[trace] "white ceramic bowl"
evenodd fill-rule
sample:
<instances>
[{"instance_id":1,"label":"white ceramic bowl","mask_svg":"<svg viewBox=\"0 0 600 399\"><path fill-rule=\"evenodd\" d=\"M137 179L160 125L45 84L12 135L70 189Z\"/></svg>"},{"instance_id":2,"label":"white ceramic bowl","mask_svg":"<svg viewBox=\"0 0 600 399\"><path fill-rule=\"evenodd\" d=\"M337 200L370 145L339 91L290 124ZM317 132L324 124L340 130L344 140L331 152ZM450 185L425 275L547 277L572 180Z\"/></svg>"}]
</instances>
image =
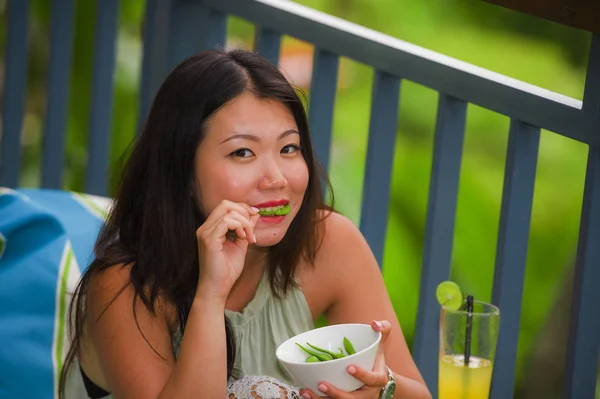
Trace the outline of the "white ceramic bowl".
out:
<instances>
[{"instance_id":1,"label":"white ceramic bowl","mask_svg":"<svg viewBox=\"0 0 600 399\"><path fill-rule=\"evenodd\" d=\"M354 364L368 370L372 370L381 338L381 333L374 331L369 324L338 324L324 327L308 331L293 337L281 344L276 351L276 356L293 377L301 388L309 388L319 395L318 383L327 382L338 388L349 392L362 387L363 383L349 374L346 369L349 365ZM306 347L307 341L313 345L338 353L338 348L344 348L343 343L344 336L348 338L354 346L355 354L339 359L313 363L306 363L307 354L295 344L298 343Z\"/></svg>"}]
</instances>

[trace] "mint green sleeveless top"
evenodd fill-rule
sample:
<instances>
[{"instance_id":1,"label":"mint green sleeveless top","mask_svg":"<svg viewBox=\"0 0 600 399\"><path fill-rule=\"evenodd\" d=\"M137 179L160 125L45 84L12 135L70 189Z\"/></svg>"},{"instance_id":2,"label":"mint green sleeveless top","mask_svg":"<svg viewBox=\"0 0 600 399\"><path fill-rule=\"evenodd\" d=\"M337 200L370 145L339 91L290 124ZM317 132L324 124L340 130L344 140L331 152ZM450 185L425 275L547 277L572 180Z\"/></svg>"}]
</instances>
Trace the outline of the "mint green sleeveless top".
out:
<instances>
[{"instance_id":1,"label":"mint green sleeveless top","mask_svg":"<svg viewBox=\"0 0 600 399\"><path fill-rule=\"evenodd\" d=\"M275 353L279 345L291 337L314 328L311 312L303 293L299 287L290 289L285 297L277 300L272 294L266 272L259 283L254 297L241 312L226 310L226 314L232 324L236 338L236 352L235 369L241 381L246 375L250 381L253 376L267 376L290 385L297 384L276 358ZM84 386L78 363L76 361L69 374L66 390L66 398L88 398L87 393ZM172 338L173 354L178 355L182 337L181 331L178 329ZM112 394L102 399L113 399ZM232 396L236 398L243 396Z\"/></svg>"},{"instance_id":2,"label":"mint green sleeveless top","mask_svg":"<svg viewBox=\"0 0 600 399\"><path fill-rule=\"evenodd\" d=\"M314 328L314 324L311 312L303 293L299 287L290 289L285 297L281 299L275 298L272 294L267 273L264 274L257 288L255 296L241 312L226 310L226 314L232 324L236 338L236 352L235 369L240 377L247 376L269 376L292 385L294 380L278 361L275 355L276 350L281 343L296 335Z\"/></svg>"},{"instance_id":3,"label":"mint green sleeveless top","mask_svg":"<svg viewBox=\"0 0 600 399\"><path fill-rule=\"evenodd\" d=\"M236 339L236 357L234 367L238 378L246 376L268 376L289 384L295 383L292 377L279 362L275 355L276 350L281 343L294 336L314 328L312 314L302 291L299 287L291 288L283 299L276 299L272 294L267 273L264 273L259 283L254 297L240 313L226 309L225 313L232 325ZM177 357L182 337L181 331L178 329L173 337L173 348Z\"/></svg>"}]
</instances>

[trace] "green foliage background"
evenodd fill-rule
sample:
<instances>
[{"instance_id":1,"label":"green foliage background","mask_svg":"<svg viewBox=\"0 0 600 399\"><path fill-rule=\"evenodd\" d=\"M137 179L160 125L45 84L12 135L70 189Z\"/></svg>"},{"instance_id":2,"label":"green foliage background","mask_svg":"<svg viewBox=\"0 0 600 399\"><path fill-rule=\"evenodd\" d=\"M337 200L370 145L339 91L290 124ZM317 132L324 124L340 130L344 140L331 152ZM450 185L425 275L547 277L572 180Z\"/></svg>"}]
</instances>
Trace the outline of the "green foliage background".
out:
<instances>
[{"instance_id":1,"label":"green foliage background","mask_svg":"<svg viewBox=\"0 0 600 399\"><path fill-rule=\"evenodd\" d=\"M477 65L578 99L582 98L590 34L474 0L298 0L303 4L401 39ZM555 302L564 300L562 288L575 255L587 152L586 145L544 131L541 139L523 303L518 355L517 397L526 383L526 368L538 337L555 327L549 311ZM437 100L437 92L404 80L401 89L400 114L393 174L391 205L383 269L388 290L409 343L413 341L416 316ZM476 298L488 301L491 297L509 118L469 104L457 213L451 277ZM331 175L338 209L359 224L373 72L371 67L343 58L341 63L340 84L335 106ZM70 91L66 157L64 162L65 188L83 191L94 49L93 40L97 0L78 1ZM141 66L141 33L144 8L144 1L121 1L113 109L110 161L112 188L119 175L118 159L135 133L138 109L138 94ZM39 186L40 148L45 116L49 47L50 0L31 0L27 111L23 131L24 154L21 178L22 186ZM231 16L229 27L230 43L251 47L254 31L250 23ZM7 0L0 0L0 57L4 56ZM301 48L296 40L286 37L282 50Z\"/></svg>"}]
</instances>

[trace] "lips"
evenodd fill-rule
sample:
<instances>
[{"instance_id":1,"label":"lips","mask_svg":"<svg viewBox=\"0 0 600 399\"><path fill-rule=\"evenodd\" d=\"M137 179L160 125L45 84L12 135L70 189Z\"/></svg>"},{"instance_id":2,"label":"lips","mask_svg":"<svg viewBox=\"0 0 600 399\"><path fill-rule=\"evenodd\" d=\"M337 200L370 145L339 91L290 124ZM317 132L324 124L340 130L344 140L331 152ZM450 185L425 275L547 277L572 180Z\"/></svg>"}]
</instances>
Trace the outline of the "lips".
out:
<instances>
[{"instance_id":1,"label":"lips","mask_svg":"<svg viewBox=\"0 0 600 399\"><path fill-rule=\"evenodd\" d=\"M259 214L264 217L270 217L283 216L287 215L290 211L290 206L288 200L274 200L255 205L255 207L259 209Z\"/></svg>"},{"instance_id":2,"label":"lips","mask_svg":"<svg viewBox=\"0 0 600 399\"><path fill-rule=\"evenodd\" d=\"M289 203L289 201L287 200L281 199L283 200L274 200L254 205L254 207L261 209L262 208L273 207L285 205Z\"/></svg>"}]
</instances>

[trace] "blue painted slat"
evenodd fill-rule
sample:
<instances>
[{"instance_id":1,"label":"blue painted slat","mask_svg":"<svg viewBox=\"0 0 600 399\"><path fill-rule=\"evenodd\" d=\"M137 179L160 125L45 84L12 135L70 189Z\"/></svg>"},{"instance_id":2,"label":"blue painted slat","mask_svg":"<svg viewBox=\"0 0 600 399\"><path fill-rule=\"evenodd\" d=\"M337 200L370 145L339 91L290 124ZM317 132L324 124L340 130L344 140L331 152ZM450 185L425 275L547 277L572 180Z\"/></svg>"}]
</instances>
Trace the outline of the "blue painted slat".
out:
<instances>
[{"instance_id":1,"label":"blue painted slat","mask_svg":"<svg viewBox=\"0 0 600 399\"><path fill-rule=\"evenodd\" d=\"M277 66L279 61L281 39L281 35L279 32L266 28L258 27L256 31L255 46L255 51L259 54L268 59L272 63Z\"/></svg>"},{"instance_id":2,"label":"blue painted slat","mask_svg":"<svg viewBox=\"0 0 600 399\"><path fill-rule=\"evenodd\" d=\"M46 116L43 138L42 175L41 184L43 188L62 189L62 180L63 164L66 129L67 111L72 52L74 37L75 0L53 0L52 7L50 46L50 55L48 96Z\"/></svg>"},{"instance_id":3,"label":"blue painted slat","mask_svg":"<svg viewBox=\"0 0 600 399\"><path fill-rule=\"evenodd\" d=\"M168 46L169 51L168 62L168 70L170 71L186 58L191 55L203 49L204 45L206 27L207 9L200 1L176 0L171 0L172 6L170 13L170 32Z\"/></svg>"},{"instance_id":4,"label":"blue painted slat","mask_svg":"<svg viewBox=\"0 0 600 399\"><path fill-rule=\"evenodd\" d=\"M169 41L168 45L169 49L169 69L173 69L182 61L188 57L198 52L218 46L225 47L227 20L225 12L208 9L201 1L195 0L191 1L187 0L172 0Z\"/></svg>"},{"instance_id":5,"label":"blue painted slat","mask_svg":"<svg viewBox=\"0 0 600 399\"><path fill-rule=\"evenodd\" d=\"M592 37L590 48L584 93L584 97L582 107L583 112L590 117L592 123L590 133L593 135L599 135L597 128L599 123L600 113L600 34L597 34Z\"/></svg>"},{"instance_id":6,"label":"blue painted slat","mask_svg":"<svg viewBox=\"0 0 600 399\"><path fill-rule=\"evenodd\" d=\"M208 13L208 25L207 23L208 30L204 45L204 49L222 48L226 48L227 24L227 15L221 11L210 9Z\"/></svg>"},{"instance_id":7,"label":"blue painted slat","mask_svg":"<svg viewBox=\"0 0 600 399\"><path fill-rule=\"evenodd\" d=\"M492 297L492 302L500 308L501 319L490 399L499 399L513 397L514 384L516 373L516 361L523 290L527 256L528 242L540 136L540 129L516 120L511 120L506 163L496 259L494 283Z\"/></svg>"},{"instance_id":8,"label":"blue painted slat","mask_svg":"<svg viewBox=\"0 0 600 399\"><path fill-rule=\"evenodd\" d=\"M226 46L227 17L225 13L205 7L200 0L147 0L145 12L144 27L144 51L142 67L142 79L140 85L140 107L138 119L138 134L141 130L154 97L167 74L182 61L191 55L206 49Z\"/></svg>"},{"instance_id":9,"label":"blue painted slat","mask_svg":"<svg viewBox=\"0 0 600 399\"><path fill-rule=\"evenodd\" d=\"M168 8L164 10L166 3L164 1L152 0L146 0L143 30L143 43L142 68L139 92L139 107L136 134L140 134L146 119L153 99L163 77L166 71L165 55L166 49L166 41L169 15L167 14ZM163 9L159 8L161 4Z\"/></svg>"},{"instance_id":10,"label":"blue painted slat","mask_svg":"<svg viewBox=\"0 0 600 399\"><path fill-rule=\"evenodd\" d=\"M311 86L309 102L309 122L313 146L318 159L326 171L328 168L331 143L333 115L337 83L339 61L339 57L335 54L315 48Z\"/></svg>"},{"instance_id":11,"label":"blue painted slat","mask_svg":"<svg viewBox=\"0 0 600 399\"><path fill-rule=\"evenodd\" d=\"M29 0L13 0L8 2L8 25L6 55L5 54L6 66L4 88L4 96L2 114L2 135L0 145L0 186L17 188L19 177L19 172L21 160L21 132L25 108L27 58L28 24L27 19L29 7Z\"/></svg>"},{"instance_id":12,"label":"blue painted slat","mask_svg":"<svg viewBox=\"0 0 600 399\"><path fill-rule=\"evenodd\" d=\"M589 151L581 219L574 283L564 383L563 398L570 399L594 397L598 367L598 359L597 355L600 351L600 319L598 308L600 301L600 291L598 287L600 278L600 147L591 147ZM592 39L583 103L583 111L591 124L591 133L600 136L600 35L594 35Z\"/></svg>"},{"instance_id":13,"label":"blue painted slat","mask_svg":"<svg viewBox=\"0 0 600 399\"><path fill-rule=\"evenodd\" d=\"M435 289L440 282L449 279L453 244L455 217L465 126L467 104L463 101L440 92L437 116L426 225L425 232L424 255L421 276L421 285L414 346L414 358L434 396L437 397L437 386L438 364L439 305L435 298Z\"/></svg>"},{"instance_id":14,"label":"blue painted slat","mask_svg":"<svg viewBox=\"0 0 600 399\"><path fill-rule=\"evenodd\" d=\"M381 71L376 71L374 79L367 153L365 173L363 187L361 217L360 228L371 248L381 269L383 260L384 247L387 227L390 197L390 189L398 119L398 109L400 89L400 78Z\"/></svg>"},{"instance_id":15,"label":"blue painted slat","mask_svg":"<svg viewBox=\"0 0 600 399\"><path fill-rule=\"evenodd\" d=\"M94 60L90 123L88 143L88 161L86 177L85 191L91 194L106 195L108 178L107 170L108 162L108 153L110 140L113 92L113 78L115 67L115 56L118 22L119 0L104 0L98 3L94 50Z\"/></svg>"},{"instance_id":16,"label":"blue painted slat","mask_svg":"<svg viewBox=\"0 0 600 399\"><path fill-rule=\"evenodd\" d=\"M600 280L600 148L590 148L587 167L586 178L575 273L567 353L563 398L567 399L588 398L593 398L596 391L596 383L598 368L598 354L600 350L600 315L597 307L600 302L600 290L598 286Z\"/></svg>"}]
</instances>

